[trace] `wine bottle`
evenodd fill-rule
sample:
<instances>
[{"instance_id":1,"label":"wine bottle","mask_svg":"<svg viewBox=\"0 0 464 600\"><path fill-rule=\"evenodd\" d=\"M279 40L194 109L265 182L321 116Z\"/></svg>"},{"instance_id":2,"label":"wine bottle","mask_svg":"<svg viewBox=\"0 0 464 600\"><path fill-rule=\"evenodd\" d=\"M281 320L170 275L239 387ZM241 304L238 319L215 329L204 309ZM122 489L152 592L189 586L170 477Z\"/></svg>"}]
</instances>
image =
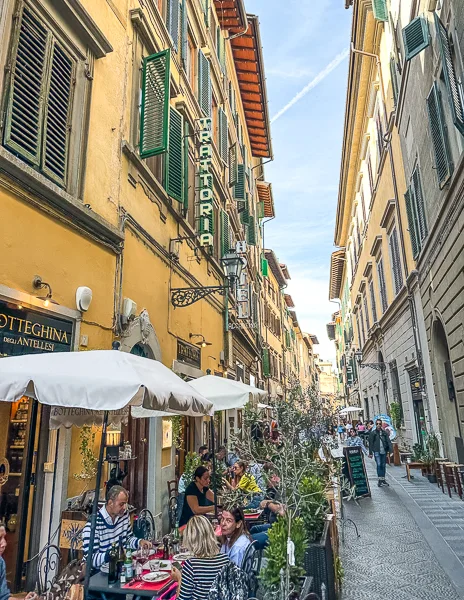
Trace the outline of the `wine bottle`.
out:
<instances>
[{"instance_id":1,"label":"wine bottle","mask_svg":"<svg viewBox=\"0 0 464 600\"><path fill-rule=\"evenodd\" d=\"M118 549L116 543L113 543L109 555L109 566L108 579L108 583L111 584L117 583L118 579Z\"/></svg>"}]
</instances>

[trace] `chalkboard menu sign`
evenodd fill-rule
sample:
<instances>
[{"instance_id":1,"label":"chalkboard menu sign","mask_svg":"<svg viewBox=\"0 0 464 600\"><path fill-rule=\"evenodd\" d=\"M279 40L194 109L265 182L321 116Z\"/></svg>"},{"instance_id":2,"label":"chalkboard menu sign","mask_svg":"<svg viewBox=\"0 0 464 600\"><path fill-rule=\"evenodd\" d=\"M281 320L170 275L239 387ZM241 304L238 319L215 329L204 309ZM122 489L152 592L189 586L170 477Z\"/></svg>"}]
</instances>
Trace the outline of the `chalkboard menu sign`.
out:
<instances>
[{"instance_id":1,"label":"chalkboard menu sign","mask_svg":"<svg viewBox=\"0 0 464 600\"><path fill-rule=\"evenodd\" d=\"M366 497L371 495L368 479L365 467L363 453L361 447L345 447L344 452L348 476L351 486L355 486L355 497Z\"/></svg>"}]
</instances>

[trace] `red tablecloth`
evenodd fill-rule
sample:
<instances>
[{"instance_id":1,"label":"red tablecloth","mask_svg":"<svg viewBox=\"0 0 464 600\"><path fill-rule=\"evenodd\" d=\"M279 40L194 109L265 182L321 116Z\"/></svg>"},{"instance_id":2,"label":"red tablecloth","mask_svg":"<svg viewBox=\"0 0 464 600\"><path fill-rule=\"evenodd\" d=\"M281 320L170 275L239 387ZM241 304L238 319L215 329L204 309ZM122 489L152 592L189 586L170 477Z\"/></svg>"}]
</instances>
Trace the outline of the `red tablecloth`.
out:
<instances>
[{"instance_id":1,"label":"red tablecloth","mask_svg":"<svg viewBox=\"0 0 464 600\"><path fill-rule=\"evenodd\" d=\"M136 590L153 591L159 592L163 588L166 586L166 590L174 581L170 578L169 579L159 582L154 583L150 583L142 581L134 583L129 583L123 586L124 589Z\"/></svg>"}]
</instances>

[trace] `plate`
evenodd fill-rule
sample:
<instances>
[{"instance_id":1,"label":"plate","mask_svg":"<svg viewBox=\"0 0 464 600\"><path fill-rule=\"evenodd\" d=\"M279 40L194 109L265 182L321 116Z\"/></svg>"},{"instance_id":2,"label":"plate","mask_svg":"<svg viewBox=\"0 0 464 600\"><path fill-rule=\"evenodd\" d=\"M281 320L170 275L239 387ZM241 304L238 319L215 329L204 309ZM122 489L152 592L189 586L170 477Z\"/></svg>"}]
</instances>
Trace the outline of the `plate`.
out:
<instances>
[{"instance_id":1,"label":"plate","mask_svg":"<svg viewBox=\"0 0 464 600\"><path fill-rule=\"evenodd\" d=\"M171 571L172 569L172 561L170 560L156 559L160 561L160 570L163 571ZM143 570L150 570L150 561L147 561L143 566Z\"/></svg>"},{"instance_id":2,"label":"plate","mask_svg":"<svg viewBox=\"0 0 464 600\"><path fill-rule=\"evenodd\" d=\"M108 574L109 572L109 562L102 564L100 568L101 573Z\"/></svg>"},{"instance_id":3,"label":"plate","mask_svg":"<svg viewBox=\"0 0 464 600\"><path fill-rule=\"evenodd\" d=\"M141 550L138 550L132 553L133 558L134 557L137 558L142 557ZM148 552L148 558L150 558L154 556L157 552L154 549L150 549Z\"/></svg>"},{"instance_id":4,"label":"plate","mask_svg":"<svg viewBox=\"0 0 464 600\"><path fill-rule=\"evenodd\" d=\"M179 562L188 560L195 557L194 556L194 555L190 553L180 553L173 556L173 558L174 561L179 561Z\"/></svg>"},{"instance_id":5,"label":"plate","mask_svg":"<svg viewBox=\"0 0 464 600\"><path fill-rule=\"evenodd\" d=\"M170 578L170 574L165 572L157 571L159 572L151 572L146 574L142 576L142 580L145 582L150 583L155 583L164 581Z\"/></svg>"}]
</instances>

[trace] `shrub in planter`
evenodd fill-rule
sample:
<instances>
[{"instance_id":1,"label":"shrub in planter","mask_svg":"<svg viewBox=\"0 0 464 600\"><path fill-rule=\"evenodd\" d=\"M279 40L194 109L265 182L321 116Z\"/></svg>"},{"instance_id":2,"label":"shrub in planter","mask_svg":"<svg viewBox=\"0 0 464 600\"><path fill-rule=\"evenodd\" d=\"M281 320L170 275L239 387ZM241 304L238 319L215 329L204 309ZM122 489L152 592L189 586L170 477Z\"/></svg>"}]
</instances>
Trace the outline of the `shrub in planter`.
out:
<instances>
[{"instance_id":1,"label":"shrub in planter","mask_svg":"<svg viewBox=\"0 0 464 600\"><path fill-rule=\"evenodd\" d=\"M287 544L289 524L288 516L278 518L269 531L269 543L264 553L267 563L266 567L261 572L260 578L265 588L269 590L277 590L280 584L280 575L281 569L285 569L287 565ZM303 520L299 517L292 519L291 526L290 536L295 546L295 567L290 567L290 578L292 583L297 587L299 583L299 579L304 573L302 566L304 561L306 542Z\"/></svg>"},{"instance_id":2,"label":"shrub in planter","mask_svg":"<svg viewBox=\"0 0 464 600\"><path fill-rule=\"evenodd\" d=\"M327 513L329 509L329 504L327 499L324 481L316 475L308 475L302 479L299 490L300 494L300 514L303 521L307 538L309 542L316 541L322 534Z\"/></svg>"}]
</instances>

